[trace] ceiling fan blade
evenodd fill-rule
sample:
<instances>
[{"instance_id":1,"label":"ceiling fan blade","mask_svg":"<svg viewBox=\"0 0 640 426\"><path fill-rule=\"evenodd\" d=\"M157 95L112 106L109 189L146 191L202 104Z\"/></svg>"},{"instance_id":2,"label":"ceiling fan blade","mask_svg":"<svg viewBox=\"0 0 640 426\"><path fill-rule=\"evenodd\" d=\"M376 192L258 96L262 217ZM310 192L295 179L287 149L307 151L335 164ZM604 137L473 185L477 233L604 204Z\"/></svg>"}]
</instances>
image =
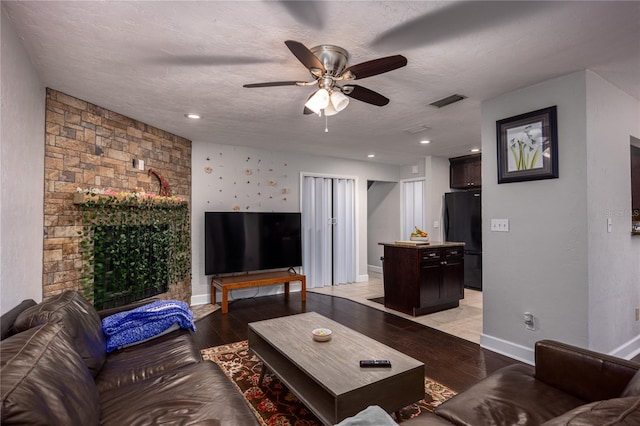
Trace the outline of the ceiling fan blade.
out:
<instances>
[{"instance_id":1,"label":"ceiling fan blade","mask_svg":"<svg viewBox=\"0 0 640 426\"><path fill-rule=\"evenodd\" d=\"M372 104L378 106L383 106L388 104L390 100L384 96L374 91L358 85L346 85L341 88L344 94L350 97L366 103Z\"/></svg>"},{"instance_id":2,"label":"ceiling fan blade","mask_svg":"<svg viewBox=\"0 0 640 426\"><path fill-rule=\"evenodd\" d=\"M394 55L369 61L354 65L346 69L342 74L343 78L348 79L361 79L391 71L403 67L407 65L407 59L401 55Z\"/></svg>"},{"instance_id":3,"label":"ceiling fan blade","mask_svg":"<svg viewBox=\"0 0 640 426\"><path fill-rule=\"evenodd\" d=\"M388 30L376 37L370 45L374 47L383 47L389 49L405 49L433 45L453 38L495 29L524 17L533 18L543 12L555 6L554 2L491 2L467 0L459 2L443 2L444 6L435 8L424 15L403 23L398 26Z\"/></svg>"},{"instance_id":4,"label":"ceiling fan blade","mask_svg":"<svg viewBox=\"0 0 640 426\"><path fill-rule=\"evenodd\" d=\"M324 65L320 61L308 48L301 43L296 41L288 40L284 42L290 50L302 64L310 70L316 69L321 71L323 75L326 71Z\"/></svg>"},{"instance_id":5,"label":"ceiling fan blade","mask_svg":"<svg viewBox=\"0 0 640 426\"><path fill-rule=\"evenodd\" d=\"M279 2L289 13L293 17L299 22L308 27L311 27L317 30L321 30L324 26L324 18L321 12L325 10L324 4L323 6L320 1L309 0L303 1L280 0Z\"/></svg>"},{"instance_id":6,"label":"ceiling fan blade","mask_svg":"<svg viewBox=\"0 0 640 426\"><path fill-rule=\"evenodd\" d=\"M303 83L304 82L292 81L279 81L277 82L253 83L254 84L244 84L243 87L248 88L273 87L280 86L299 85L299 83Z\"/></svg>"}]
</instances>

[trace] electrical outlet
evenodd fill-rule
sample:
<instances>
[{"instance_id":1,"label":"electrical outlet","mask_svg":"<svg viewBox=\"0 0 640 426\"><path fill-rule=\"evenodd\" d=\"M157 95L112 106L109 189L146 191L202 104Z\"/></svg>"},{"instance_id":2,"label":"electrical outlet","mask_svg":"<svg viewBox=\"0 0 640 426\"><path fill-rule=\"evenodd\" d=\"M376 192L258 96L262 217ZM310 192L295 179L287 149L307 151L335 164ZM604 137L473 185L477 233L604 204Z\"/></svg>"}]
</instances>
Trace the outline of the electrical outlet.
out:
<instances>
[{"instance_id":1,"label":"electrical outlet","mask_svg":"<svg viewBox=\"0 0 640 426\"><path fill-rule=\"evenodd\" d=\"M491 231L496 232L509 232L509 219L491 219Z\"/></svg>"},{"instance_id":2,"label":"electrical outlet","mask_svg":"<svg viewBox=\"0 0 640 426\"><path fill-rule=\"evenodd\" d=\"M524 322L525 325L528 330L535 330L535 320L533 314L529 313L530 312L525 312L523 316Z\"/></svg>"}]
</instances>

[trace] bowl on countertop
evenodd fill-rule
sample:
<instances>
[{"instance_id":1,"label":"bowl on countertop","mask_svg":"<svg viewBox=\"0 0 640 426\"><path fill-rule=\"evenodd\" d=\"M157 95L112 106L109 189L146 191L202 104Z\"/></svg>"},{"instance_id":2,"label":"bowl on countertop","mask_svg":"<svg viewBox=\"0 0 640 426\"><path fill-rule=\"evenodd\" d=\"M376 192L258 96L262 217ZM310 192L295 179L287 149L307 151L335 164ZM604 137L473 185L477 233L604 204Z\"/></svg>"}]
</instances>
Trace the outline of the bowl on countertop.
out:
<instances>
[{"instance_id":1,"label":"bowl on countertop","mask_svg":"<svg viewBox=\"0 0 640 426\"><path fill-rule=\"evenodd\" d=\"M430 238L429 236L425 237L419 237L411 236L410 239L412 241L418 241L429 242Z\"/></svg>"},{"instance_id":2,"label":"bowl on countertop","mask_svg":"<svg viewBox=\"0 0 640 426\"><path fill-rule=\"evenodd\" d=\"M332 331L330 329L324 328L317 328L312 331L312 336L315 341L322 342L330 340L332 335Z\"/></svg>"}]
</instances>

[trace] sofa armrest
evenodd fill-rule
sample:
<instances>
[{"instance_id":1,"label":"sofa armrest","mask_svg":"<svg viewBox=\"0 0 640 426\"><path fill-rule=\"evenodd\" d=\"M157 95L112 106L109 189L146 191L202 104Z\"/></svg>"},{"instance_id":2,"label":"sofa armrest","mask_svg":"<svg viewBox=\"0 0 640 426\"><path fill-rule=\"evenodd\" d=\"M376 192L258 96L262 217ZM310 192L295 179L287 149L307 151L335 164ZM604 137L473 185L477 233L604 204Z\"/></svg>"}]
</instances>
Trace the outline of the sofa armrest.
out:
<instances>
[{"instance_id":1,"label":"sofa armrest","mask_svg":"<svg viewBox=\"0 0 640 426\"><path fill-rule=\"evenodd\" d=\"M535 378L545 383L588 402L619 397L632 377L640 369L640 364L597 352L549 340L542 340L535 343Z\"/></svg>"},{"instance_id":2,"label":"sofa armrest","mask_svg":"<svg viewBox=\"0 0 640 426\"><path fill-rule=\"evenodd\" d=\"M14 307L5 313L0 317L0 340L4 340L6 338L11 336L14 332L13 327L16 320L19 315L25 310L37 304L34 300L30 299L23 300L19 305Z\"/></svg>"}]
</instances>

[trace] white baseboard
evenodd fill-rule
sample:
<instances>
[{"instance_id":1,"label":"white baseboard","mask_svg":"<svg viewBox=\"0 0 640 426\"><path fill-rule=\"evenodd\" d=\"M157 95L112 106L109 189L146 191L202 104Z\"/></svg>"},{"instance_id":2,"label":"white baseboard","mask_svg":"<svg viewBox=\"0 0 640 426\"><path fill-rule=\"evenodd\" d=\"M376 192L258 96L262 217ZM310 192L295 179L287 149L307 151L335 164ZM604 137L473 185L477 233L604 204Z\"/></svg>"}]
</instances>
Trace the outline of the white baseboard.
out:
<instances>
[{"instance_id":1,"label":"white baseboard","mask_svg":"<svg viewBox=\"0 0 640 426\"><path fill-rule=\"evenodd\" d=\"M632 339L610 352L610 355L629 360L640 354L640 335Z\"/></svg>"},{"instance_id":2,"label":"white baseboard","mask_svg":"<svg viewBox=\"0 0 640 426\"><path fill-rule=\"evenodd\" d=\"M369 276L368 274L364 274L356 277L356 282L365 282L369 281Z\"/></svg>"},{"instance_id":3,"label":"white baseboard","mask_svg":"<svg viewBox=\"0 0 640 426\"><path fill-rule=\"evenodd\" d=\"M534 366L535 360L535 353L533 349L498 338L481 333L480 345L481 347L529 364ZM640 336L635 337L607 354L629 360L640 354Z\"/></svg>"},{"instance_id":4,"label":"white baseboard","mask_svg":"<svg viewBox=\"0 0 640 426\"><path fill-rule=\"evenodd\" d=\"M368 265L368 271L377 273L382 274L383 272L383 270L381 266Z\"/></svg>"},{"instance_id":5,"label":"white baseboard","mask_svg":"<svg viewBox=\"0 0 640 426\"><path fill-rule=\"evenodd\" d=\"M192 295L190 305L193 306L206 304L210 304L211 303L211 299L210 294L202 294L200 295Z\"/></svg>"},{"instance_id":6,"label":"white baseboard","mask_svg":"<svg viewBox=\"0 0 640 426\"><path fill-rule=\"evenodd\" d=\"M491 336L485 334L481 334L480 339L480 346L485 349L487 349L520 361L534 366L535 360L535 355L533 349L515 343Z\"/></svg>"}]
</instances>

